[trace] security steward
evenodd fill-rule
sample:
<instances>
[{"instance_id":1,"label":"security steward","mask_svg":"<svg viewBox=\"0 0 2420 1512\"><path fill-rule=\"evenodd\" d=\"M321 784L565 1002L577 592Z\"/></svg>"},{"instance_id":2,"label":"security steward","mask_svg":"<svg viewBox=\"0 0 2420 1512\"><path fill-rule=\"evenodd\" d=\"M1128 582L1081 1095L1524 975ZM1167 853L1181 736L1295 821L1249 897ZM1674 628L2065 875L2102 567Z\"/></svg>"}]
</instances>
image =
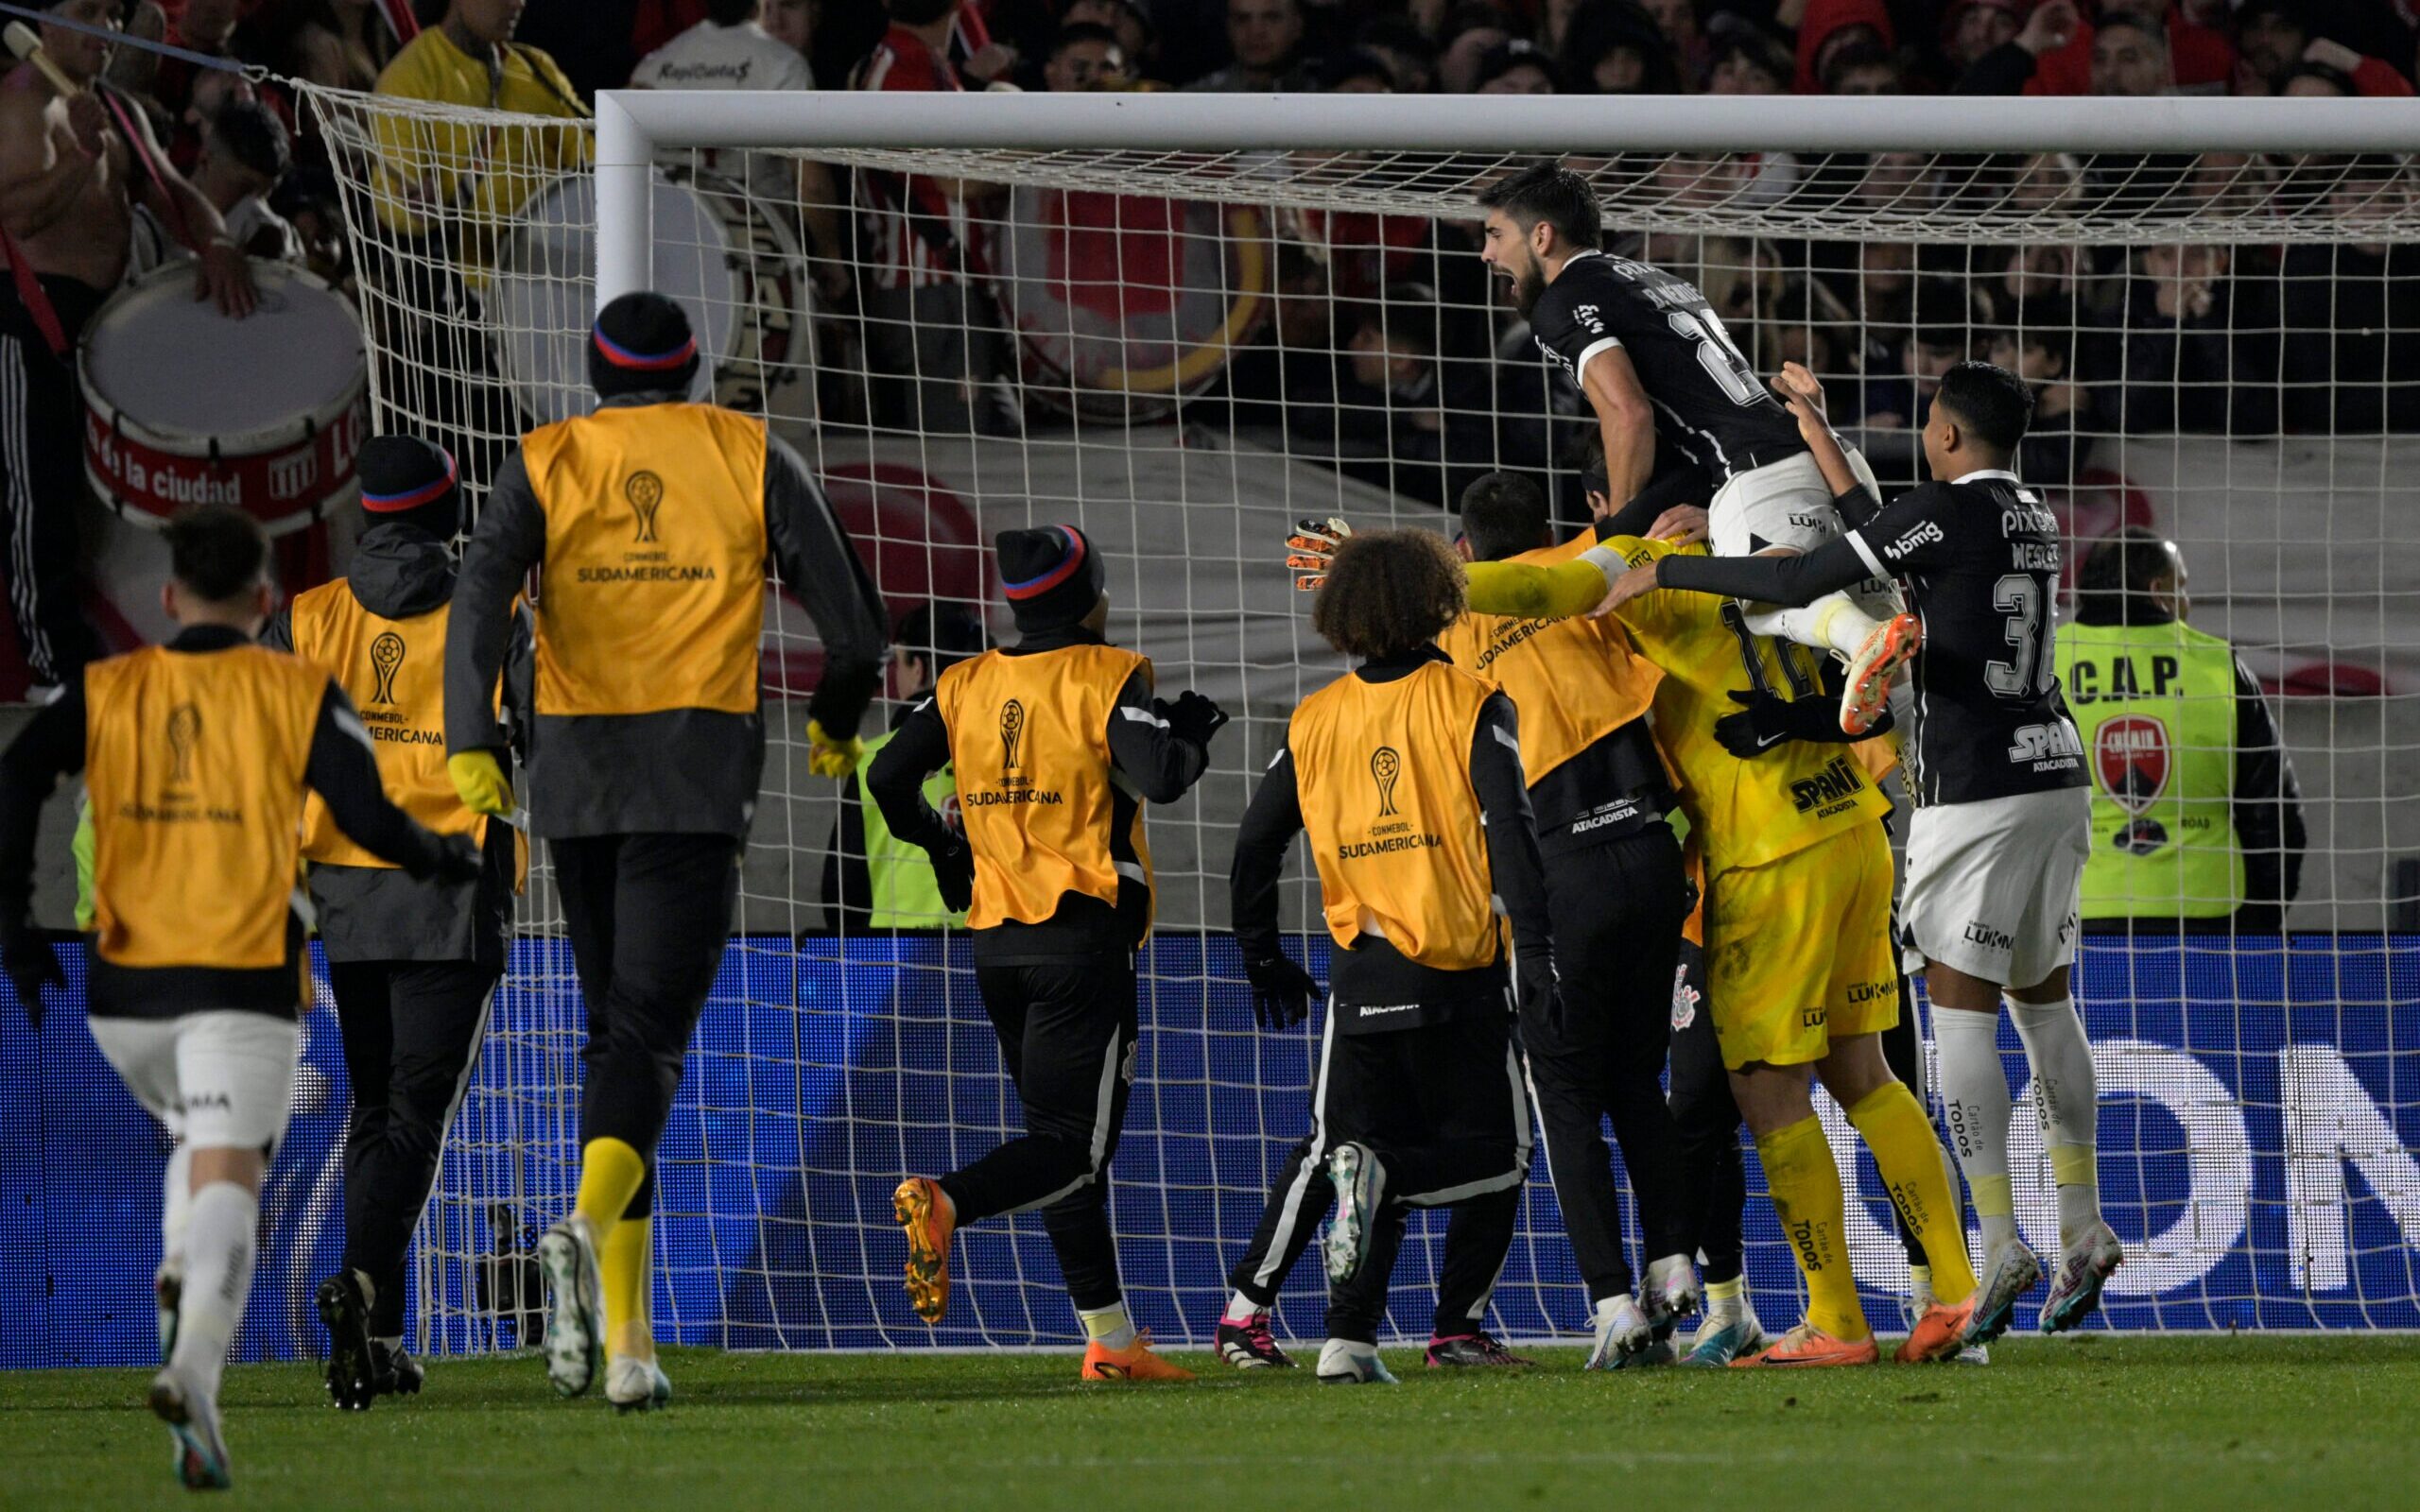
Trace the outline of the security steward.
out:
<instances>
[{"instance_id":1,"label":"security steward","mask_svg":"<svg viewBox=\"0 0 2420 1512\"><path fill-rule=\"evenodd\" d=\"M866 783L892 833L930 854L943 900L967 911L977 986L1024 1110L1027 1132L947 1177L908 1177L893 1196L908 1246L907 1291L920 1317L940 1323L950 1300L949 1244L956 1229L985 1217L1039 1209L1089 1343L1080 1375L1085 1381L1190 1380L1190 1374L1156 1356L1127 1314L1107 1211L1108 1178L1134 1073L1138 1028L1134 953L1150 927L1153 885L1141 805L1175 801L1204 773L1209 741L1227 717L1210 698L1189 691L1171 703L1154 698L1150 661L1103 640L1109 605L1102 557L1080 529L1058 525L1001 532L995 540L1004 591L1022 636L1017 646L988 651L943 673L933 696L912 711L871 768ZM964 833L953 830L925 797L924 781L945 763L954 765Z\"/></svg>"},{"instance_id":2,"label":"security steward","mask_svg":"<svg viewBox=\"0 0 2420 1512\"><path fill-rule=\"evenodd\" d=\"M619 1409L643 1409L669 1399L647 1316L653 1156L732 924L739 861L765 762L759 646L769 562L814 620L826 652L822 677L808 705L808 766L817 776L845 777L859 757L856 730L879 679L885 639L879 600L832 508L797 456L756 418L686 400L699 367L698 346L681 308L660 294L635 293L611 301L593 327L588 356L596 411L533 430L498 473L465 554L446 650L445 710L449 774L468 808L493 816L513 811L493 694L513 635L511 603L529 569L544 566L535 616L529 825L549 846L589 1022L581 1110L582 1168L575 1211L541 1238L538 1256L553 1289L544 1344L550 1379L562 1395L583 1394L609 1353L607 1396Z\"/></svg>"},{"instance_id":3,"label":"security steward","mask_svg":"<svg viewBox=\"0 0 2420 1512\"><path fill-rule=\"evenodd\" d=\"M2174 543L2143 526L2128 526L2092 547L2079 571L2074 623L2061 625L2053 654L2068 709L2092 763L2092 849L2083 878L2082 927L2088 933L2179 934L2277 931L2298 891L2308 835L2296 777L2262 690L2225 641L2190 627L2187 568Z\"/></svg>"},{"instance_id":4,"label":"security steward","mask_svg":"<svg viewBox=\"0 0 2420 1512\"><path fill-rule=\"evenodd\" d=\"M172 642L88 664L26 727L0 761L0 941L9 977L37 1024L43 986L65 986L50 944L31 930L27 914L40 808L60 776L84 771L94 816L94 910L85 1010L96 1047L174 1142L164 1186L163 1261L155 1280L164 1367L150 1385L150 1405L177 1435L180 1476L190 1488L224 1488L232 1480L216 1400L223 1366L253 1281L262 1177L287 1124L300 1045L298 1019L310 991L302 919L293 904L306 791L318 794L342 834L412 876L461 886L479 871L471 841L432 833L387 798L364 729L342 687L322 671L254 642L275 601L268 539L252 517L223 505L182 510L164 532L171 564L162 606L181 628Z\"/></svg>"},{"instance_id":5,"label":"security steward","mask_svg":"<svg viewBox=\"0 0 2420 1512\"><path fill-rule=\"evenodd\" d=\"M417 1393L424 1372L404 1348L406 1251L437 1177L444 1135L475 1067L496 985L504 973L513 896L524 871L527 845L510 826L465 808L444 770L442 666L457 567L449 545L460 526L456 458L418 437L386 436L364 442L359 461L365 526L345 576L301 593L268 623L262 644L292 652L346 689L370 734L387 793L435 833L470 835L485 861L475 882L451 886L417 881L343 836L316 797L305 806L303 855L337 1010L354 1104L345 1146L344 1267L317 1289L317 1308L330 1336L326 1384L337 1407L365 1411L380 1393ZM526 629L514 639L525 694L527 648Z\"/></svg>"},{"instance_id":6,"label":"security steward","mask_svg":"<svg viewBox=\"0 0 2420 1512\"><path fill-rule=\"evenodd\" d=\"M1300 1022L1314 984L1280 952L1278 883L1294 835L1307 832L1335 954L1313 1112L1315 1159L1325 1162L1338 1207L1327 1236L1328 1331L1317 1375L1338 1384L1391 1381L1374 1344L1409 1208L1468 1204L1499 1210L1507 1245L1530 1160L1530 1110L1513 1040L1513 997L1528 1017L1559 1018L1549 911L1512 701L1489 682L1456 666L1434 643L1464 611L1461 568L1441 537L1409 529L1358 536L1338 548L1313 611L1313 627L1331 646L1363 664L1302 702L1291 718L1286 746L1264 774L1238 830L1231 876L1231 918L1256 999L1262 1023ZM1479 1315L1479 1300L1440 1296L1440 1329ZM1511 920L1511 975L1495 899Z\"/></svg>"}]
</instances>

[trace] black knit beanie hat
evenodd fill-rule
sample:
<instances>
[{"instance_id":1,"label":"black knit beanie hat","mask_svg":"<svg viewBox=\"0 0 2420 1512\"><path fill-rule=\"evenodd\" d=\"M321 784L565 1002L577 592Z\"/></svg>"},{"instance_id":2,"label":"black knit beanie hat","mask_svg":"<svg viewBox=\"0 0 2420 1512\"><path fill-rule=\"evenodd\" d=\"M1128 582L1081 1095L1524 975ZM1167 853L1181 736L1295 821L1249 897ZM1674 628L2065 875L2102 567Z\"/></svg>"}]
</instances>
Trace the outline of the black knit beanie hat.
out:
<instances>
[{"instance_id":1,"label":"black knit beanie hat","mask_svg":"<svg viewBox=\"0 0 2420 1512\"><path fill-rule=\"evenodd\" d=\"M620 296L604 306L594 325L587 355L591 386L602 399L636 392L669 391L686 395L699 367L699 351L688 318L677 303L662 294L646 291Z\"/></svg>"},{"instance_id":2,"label":"black knit beanie hat","mask_svg":"<svg viewBox=\"0 0 2420 1512\"><path fill-rule=\"evenodd\" d=\"M409 524L441 540L451 538L459 528L459 477L454 457L441 447L415 436L375 436L364 443L357 461L362 507L372 524L395 522Z\"/></svg>"},{"instance_id":3,"label":"black knit beanie hat","mask_svg":"<svg viewBox=\"0 0 2420 1512\"><path fill-rule=\"evenodd\" d=\"M1082 531L1067 524L1002 531L994 537L1004 592L1019 629L1028 633L1054 630L1077 624L1089 614L1103 592L1104 571L1101 558Z\"/></svg>"}]
</instances>

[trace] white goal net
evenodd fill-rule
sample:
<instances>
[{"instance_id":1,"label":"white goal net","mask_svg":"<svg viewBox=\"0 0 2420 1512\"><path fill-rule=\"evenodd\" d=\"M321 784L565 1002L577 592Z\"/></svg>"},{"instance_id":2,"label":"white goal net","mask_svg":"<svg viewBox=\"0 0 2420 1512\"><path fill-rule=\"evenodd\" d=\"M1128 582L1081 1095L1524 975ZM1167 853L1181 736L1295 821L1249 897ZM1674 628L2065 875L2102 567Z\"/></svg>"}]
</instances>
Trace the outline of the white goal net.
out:
<instances>
[{"instance_id":1,"label":"white goal net","mask_svg":"<svg viewBox=\"0 0 2420 1512\"><path fill-rule=\"evenodd\" d=\"M1225 914L1233 826L1295 702L1342 669L1313 638L1280 561L1285 525L1305 515L1451 530L1460 490L1495 469L1535 475L1576 528L1588 414L1478 260L1475 196L1530 153L1467 148L1476 99L1328 130L1340 100L1120 96L1078 120L1035 101L977 101L992 148L919 135L873 147L865 99L654 95L636 132L613 95L603 151L590 127L309 91L309 112L334 141L370 339L374 426L435 435L482 481L527 426L580 410L602 204L610 281L653 284L690 308L720 402L766 415L822 478L896 617L935 602L998 615L991 535L1011 525L1079 523L1109 556L1113 638L1151 657L1163 690L1199 687L1236 713L1197 792L1151 816L1159 927L1141 962L1143 1056L1112 1193L1121 1261L1135 1315L1163 1340L1205 1341L1273 1173L1305 1125L1314 1040L1255 1031ZM2215 761L2233 789L2195 810L2228 859L2164 902L2169 934L2091 934L2078 983L2102 1070L2102 1198L2127 1247L2104 1327L2420 1327L2420 187L2394 137L2314 136L2270 113L2211 150L2115 146L2037 114L2031 151L1883 102L1760 138L1750 103L1688 150L1651 100L1552 104L1552 137L1599 191L1616 247L1695 282L1756 375L1804 360L1888 487L1921 475L1915 434L1932 378L1969 355L2022 369L2038 396L2021 468L2068 526L2070 579L2104 537L2141 527L2175 542L2189 571L2190 624L2232 643L2274 722L2293 797L2254 748L2232 681L2155 740L2130 725L2095 747L2097 783L2132 804ZM805 771L803 702L819 665L812 625L778 597L767 607L766 693L773 740L733 937L660 1158L656 1320L666 1340L752 1348L1070 1343L1080 1337L1038 1220L989 1223L962 1238L959 1301L939 1330L908 1313L888 1195L902 1174L954 1168L1014 1130L1016 1114L959 938L872 926L835 899L845 794ZM542 866L491 1040L422 1238L417 1325L426 1348L483 1351L525 1343L525 1235L566 1209L577 1166L578 995ZM1541 1164L1495 1305L1498 1332L1533 1337L1585 1329L1586 1306ZM1849 1213L1858 1275L1880 1318L1907 1274L1871 1167ZM1750 1203L1747 1271L1768 1318L1794 1315L1796 1279L1769 1209ZM1396 1277L1392 1328L1426 1329L1443 1224L1416 1220ZM2020 1118L2017 1191L2028 1228L2056 1236L2039 1134ZM1315 1261L1283 1293L1280 1333L1320 1333ZM2078 700L2122 701L2147 667L2073 676ZM2173 919L2241 906L2239 932L2175 935ZM1496 142L1543 146L1547 117L1514 112ZM1295 866L1288 927L1317 925ZM1282 129L1337 147L1270 146ZM1237 131L1252 105L1288 120Z\"/></svg>"}]
</instances>

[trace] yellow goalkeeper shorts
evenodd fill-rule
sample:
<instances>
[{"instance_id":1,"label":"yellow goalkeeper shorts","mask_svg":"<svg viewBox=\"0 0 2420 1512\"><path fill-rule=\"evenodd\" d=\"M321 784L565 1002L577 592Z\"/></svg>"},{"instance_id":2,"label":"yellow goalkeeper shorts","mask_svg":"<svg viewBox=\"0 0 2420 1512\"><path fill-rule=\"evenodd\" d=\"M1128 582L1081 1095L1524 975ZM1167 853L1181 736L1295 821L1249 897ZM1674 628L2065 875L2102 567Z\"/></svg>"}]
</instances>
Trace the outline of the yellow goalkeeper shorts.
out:
<instances>
[{"instance_id":1,"label":"yellow goalkeeper shorts","mask_svg":"<svg viewBox=\"0 0 2420 1512\"><path fill-rule=\"evenodd\" d=\"M1735 1071L1755 1060L1789 1066L1816 1061L1826 1054L1831 1038L1876 1032L1895 1024L1899 1010L1894 954L1891 934L1893 861L1880 823L1867 823L1763 866L1728 869L1713 878L1707 891L1705 954L1712 1016L1725 1066Z\"/></svg>"}]
</instances>

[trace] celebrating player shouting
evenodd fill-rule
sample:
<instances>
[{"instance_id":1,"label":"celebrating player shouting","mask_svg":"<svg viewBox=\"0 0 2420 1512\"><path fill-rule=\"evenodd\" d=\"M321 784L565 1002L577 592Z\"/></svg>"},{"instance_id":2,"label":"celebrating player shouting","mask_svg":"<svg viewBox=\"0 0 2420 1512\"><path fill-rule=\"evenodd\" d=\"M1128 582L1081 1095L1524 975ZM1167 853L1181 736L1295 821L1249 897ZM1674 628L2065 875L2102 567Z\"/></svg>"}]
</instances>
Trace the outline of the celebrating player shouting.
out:
<instances>
[{"instance_id":1,"label":"celebrating player shouting","mask_svg":"<svg viewBox=\"0 0 2420 1512\"><path fill-rule=\"evenodd\" d=\"M1788 414L1774 402L1700 291L1664 269L1602 251L1599 208L1585 180L1556 163L1544 162L1508 178L1480 196L1487 214L1481 257L1509 281L1539 347L1572 377L1599 419L1612 501L1621 507L1657 472L1660 443L1705 467L1717 486L1708 511L1713 548L1721 557L1809 550L1839 533L1830 490ZM1893 673L1914 650L1915 621L1899 613L1886 592L1855 595L1836 590L1801 608L1750 607L1748 629L1839 653L1850 669L1841 706L1843 730L1865 734L1881 715Z\"/></svg>"},{"instance_id":2,"label":"celebrating player shouting","mask_svg":"<svg viewBox=\"0 0 2420 1512\"><path fill-rule=\"evenodd\" d=\"M2011 1099L1996 1047L1997 1011L2004 989L2036 1079L2058 1194L2062 1260L2040 1318L2047 1332L2071 1328L2091 1313L2122 1250L2099 1211L2095 1155L2097 1097L2094 1064L2068 985L2091 821L2082 747L2054 676L2052 615L2060 567L2057 521L2008 468L2030 420L2031 396L2020 377L1973 361L1945 374L1922 437L1932 481L1876 512L1824 418L1820 384L1793 364L1779 384L1843 509L1861 521L1849 534L1806 557L1742 561L1663 561L1634 570L1614 587L1609 605L1659 586L1799 605L1874 573L1898 574L1926 629L1914 666L1910 783L1920 804L1909 836L1904 930L1925 956L1952 1133L1983 1226L1986 1265L1969 1340L1985 1343L2007 1327L2014 1303L2040 1276L2040 1263L2016 1234L2007 1161Z\"/></svg>"}]
</instances>

